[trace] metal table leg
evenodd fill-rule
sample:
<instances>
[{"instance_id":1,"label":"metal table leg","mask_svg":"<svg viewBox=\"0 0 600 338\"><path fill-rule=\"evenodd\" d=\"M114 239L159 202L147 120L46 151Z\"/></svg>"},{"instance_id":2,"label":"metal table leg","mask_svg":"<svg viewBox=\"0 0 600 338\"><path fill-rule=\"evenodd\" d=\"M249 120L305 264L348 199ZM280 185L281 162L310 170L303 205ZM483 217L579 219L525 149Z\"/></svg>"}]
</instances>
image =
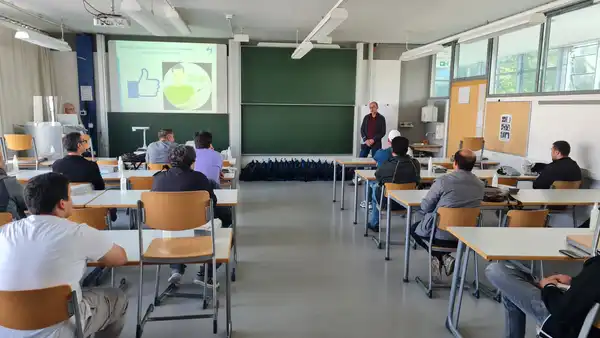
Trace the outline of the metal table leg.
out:
<instances>
[{"instance_id":1,"label":"metal table leg","mask_svg":"<svg viewBox=\"0 0 600 338\"><path fill-rule=\"evenodd\" d=\"M231 287L230 268L230 264L226 264L226 334L228 338L232 336L232 331L231 310ZM217 300L212 300L215 301Z\"/></svg>"},{"instance_id":2,"label":"metal table leg","mask_svg":"<svg viewBox=\"0 0 600 338\"><path fill-rule=\"evenodd\" d=\"M409 206L405 206L407 211L406 217L405 240L405 244L404 267L404 273L403 282L408 283L409 279L409 272L410 250L410 231L412 215L412 208Z\"/></svg>"},{"instance_id":3,"label":"metal table leg","mask_svg":"<svg viewBox=\"0 0 600 338\"><path fill-rule=\"evenodd\" d=\"M370 198L369 197L368 193L369 187L369 183L365 184L365 199L367 202L367 206L365 214L364 223L365 228L365 232L364 236L367 237L369 236L368 231L368 217L369 213L368 204Z\"/></svg>"},{"instance_id":4,"label":"metal table leg","mask_svg":"<svg viewBox=\"0 0 600 338\"><path fill-rule=\"evenodd\" d=\"M341 206L341 210L344 210L344 205L345 179L345 165L343 164L341 164L342 169L341 184L341 200L340 202Z\"/></svg>"},{"instance_id":5,"label":"metal table leg","mask_svg":"<svg viewBox=\"0 0 600 338\"><path fill-rule=\"evenodd\" d=\"M336 200L336 174L337 162L335 161L333 161L333 201L335 204Z\"/></svg>"},{"instance_id":6,"label":"metal table leg","mask_svg":"<svg viewBox=\"0 0 600 338\"><path fill-rule=\"evenodd\" d=\"M390 248L391 226L391 199L389 193L387 197L386 216L386 249L385 260L390 260Z\"/></svg>"},{"instance_id":7,"label":"metal table leg","mask_svg":"<svg viewBox=\"0 0 600 338\"><path fill-rule=\"evenodd\" d=\"M237 236L237 225L236 206L232 207L232 217L233 223L232 227L233 235L233 255L234 265L232 268L231 281L235 281L236 279L236 270L238 262L238 253L237 249L238 245Z\"/></svg>"},{"instance_id":8,"label":"metal table leg","mask_svg":"<svg viewBox=\"0 0 600 338\"><path fill-rule=\"evenodd\" d=\"M357 220L358 200L358 185L359 179L358 175L355 176L354 195L354 217L353 224L357 224ZM367 204L367 213L368 211L368 202ZM368 180L366 183L367 187L368 185Z\"/></svg>"},{"instance_id":9,"label":"metal table leg","mask_svg":"<svg viewBox=\"0 0 600 338\"><path fill-rule=\"evenodd\" d=\"M458 323L458 317L459 311L455 312L456 304L458 299L458 306L460 309L460 303L462 299L462 289L464 286L464 279L466 275L466 267L468 260L468 253L463 242L459 241L456 253L456 261L459 265L454 274L452 279L452 283L450 292L448 312L446 320L446 328L452 333L454 337L462 337L458 331L457 325Z\"/></svg>"}]
</instances>

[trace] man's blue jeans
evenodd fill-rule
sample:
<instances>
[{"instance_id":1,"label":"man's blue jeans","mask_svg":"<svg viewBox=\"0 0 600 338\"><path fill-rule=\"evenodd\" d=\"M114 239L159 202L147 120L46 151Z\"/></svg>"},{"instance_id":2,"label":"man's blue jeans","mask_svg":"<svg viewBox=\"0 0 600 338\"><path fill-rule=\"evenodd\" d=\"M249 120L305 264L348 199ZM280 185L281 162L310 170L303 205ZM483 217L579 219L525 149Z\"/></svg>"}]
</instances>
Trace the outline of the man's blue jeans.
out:
<instances>
[{"instance_id":1,"label":"man's blue jeans","mask_svg":"<svg viewBox=\"0 0 600 338\"><path fill-rule=\"evenodd\" d=\"M361 148L359 156L361 158L367 158L369 154L370 151L371 153L372 158L379 149L374 149L363 145Z\"/></svg>"},{"instance_id":2,"label":"man's blue jeans","mask_svg":"<svg viewBox=\"0 0 600 338\"><path fill-rule=\"evenodd\" d=\"M379 211L377 208L377 206L379 202L379 196L377 196L377 192L378 182L376 181L369 181L368 183L370 191L371 192L367 195L370 196L370 201L372 204L372 208L370 218L370 222L369 222L371 226L377 226L379 223ZM369 202L369 198L367 198L367 206ZM367 211L368 213L368 208Z\"/></svg>"},{"instance_id":3,"label":"man's blue jeans","mask_svg":"<svg viewBox=\"0 0 600 338\"><path fill-rule=\"evenodd\" d=\"M541 297L541 290L534 284L535 282L532 276L516 268L509 268L502 262L490 264L486 269L485 274L491 284L501 291L503 303L505 308L505 338L524 338L526 327L526 315L532 316L536 321L537 324L541 326L548 316L550 315Z\"/></svg>"}]
</instances>

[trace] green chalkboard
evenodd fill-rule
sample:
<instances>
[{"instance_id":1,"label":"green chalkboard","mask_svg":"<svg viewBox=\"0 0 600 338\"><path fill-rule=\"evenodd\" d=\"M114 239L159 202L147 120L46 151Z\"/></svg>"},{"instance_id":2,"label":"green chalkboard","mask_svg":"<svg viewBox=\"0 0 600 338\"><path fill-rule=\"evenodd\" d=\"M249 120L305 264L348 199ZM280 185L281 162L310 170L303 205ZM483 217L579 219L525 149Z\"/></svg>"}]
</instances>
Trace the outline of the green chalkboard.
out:
<instances>
[{"instance_id":1,"label":"green chalkboard","mask_svg":"<svg viewBox=\"0 0 600 338\"><path fill-rule=\"evenodd\" d=\"M304 104L328 104L355 105L356 57L356 50L346 49L333 50L327 49L313 49L301 59L297 60L291 59L293 48L277 48L243 47L241 57L242 103L281 103Z\"/></svg>"},{"instance_id":2,"label":"green chalkboard","mask_svg":"<svg viewBox=\"0 0 600 338\"><path fill-rule=\"evenodd\" d=\"M174 130L176 141L180 143L184 143L189 140L193 140L195 131L209 131L213 133L213 143L216 150L221 150L226 148L229 143L228 120L228 115L224 114L160 113L127 113L116 112L112 113L108 113L108 117L110 156L118 156L125 153L134 151L143 144L142 131L132 132L132 126L147 126L151 128L147 132L147 142L150 143L156 140L158 131L163 128L169 128Z\"/></svg>"},{"instance_id":3,"label":"green chalkboard","mask_svg":"<svg viewBox=\"0 0 600 338\"><path fill-rule=\"evenodd\" d=\"M335 107L327 106L273 106L247 105L242 107L242 154L352 154L353 142L353 129L354 107L339 106Z\"/></svg>"}]
</instances>

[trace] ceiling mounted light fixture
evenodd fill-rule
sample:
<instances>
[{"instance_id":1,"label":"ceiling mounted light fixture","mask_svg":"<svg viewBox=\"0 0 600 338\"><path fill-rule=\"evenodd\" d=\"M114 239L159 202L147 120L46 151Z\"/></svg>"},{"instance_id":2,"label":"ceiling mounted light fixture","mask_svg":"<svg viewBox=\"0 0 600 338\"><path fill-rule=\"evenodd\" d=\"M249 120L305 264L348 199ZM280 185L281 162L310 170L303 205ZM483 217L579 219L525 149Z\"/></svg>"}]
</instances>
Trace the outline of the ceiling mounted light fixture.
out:
<instances>
[{"instance_id":1,"label":"ceiling mounted light fixture","mask_svg":"<svg viewBox=\"0 0 600 338\"><path fill-rule=\"evenodd\" d=\"M439 53L445 50L445 46L434 44L422 46L405 52L400 56L400 61L410 61L414 60Z\"/></svg>"},{"instance_id":2,"label":"ceiling mounted light fixture","mask_svg":"<svg viewBox=\"0 0 600 338\"><path fill-rule=\"evenodd\" d=\"M459 36L458 42L463 44L475 42L492 38L522 29L540 25L546 22L546 16L542 13L534 13L529 15L516 17L500 22L493 22L484 26L479 27L469 31Z\"/></svg>"},{"instance_id":3,"label":"ceiling mounted light fixture","mask_svg":"<svg viewBox=\"0 0 600 338\"><path fill-rule=\"evenodd\" d=\"M153 35L158 36L167 36L167 33L157 20L155 15L150 11L146 9L136 0L123 0L121 6L121 11L127 16L138 23Z\"/></svg>"},{"instance_id":4,"label":"ceiling mounted light fixture","mask_svg":"<svg viewBox=\"0 0 600 338\"><path fill-rule=\"evenodd\" d=\"M189 27L183 20L177 10L170 4L168 0L165 0L165 5L164 12L166 17L169 21L182 35L186 36L191 34L191 31Z\"/></svg>"},{"instance_id":5,"label":"ceiling mounted light fixture","mask_svg":"<svg viewBox=\"0 0 600 338\"><path fill-rule=\"evenodd\" d=\"M305 55L314 47L311 41L322 41L328 39L329 35L348 18L348 13L346 9L338 7L346 0L339 0L333 7L306 37L293 53L292 58L299 59Z\"/></svg>"},{"instance_id":6,"label":"ceiling mounted light fixture","mask_svg":"<svg viewBox=\"0 0 600 338\"><path fill-rule=\"evenodd\" d=\"M16 31L14 37L17 39L43 47L59 51L72 51L72 50L68 43L63 40L52 37L40 30L23 23L17 21L0 15L0 24Z\"/></svg>"}]
</instances>

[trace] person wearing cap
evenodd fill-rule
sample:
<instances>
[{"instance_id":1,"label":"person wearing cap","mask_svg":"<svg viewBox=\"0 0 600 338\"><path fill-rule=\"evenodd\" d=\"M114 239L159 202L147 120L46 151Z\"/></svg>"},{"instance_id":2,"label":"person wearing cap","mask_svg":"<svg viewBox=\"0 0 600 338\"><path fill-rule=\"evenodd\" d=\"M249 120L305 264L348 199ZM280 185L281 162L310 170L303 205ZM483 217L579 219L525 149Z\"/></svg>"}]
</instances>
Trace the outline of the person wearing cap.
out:
<instances>
[{"instance_id":1,"label":"person wearing cap","mask_svg":"<svg viewBox=\"0 0 600 338\"><path fill-rule=\"evenodd\" d=\"M377 162L377 167L379 167L386 161L392 158L392 140L397 137L401 136L401 133L397 130L391 130L388 135L388 142L390 146L385 149L379 149L372 158ZM413 155L412 148L411 150L409 146L408 150L407 155L412 157Z\"/></svg>"},{"instance_id":2,"label":"person wearing cap","mask_svg":"<svg viewBox=\"0 0 600 338\"><path fill-rule=\"evenodd\" d=\"M370 151L373 157L377 151L382 148L382 140L386 132L386 122L385 117L378 112L378 103L373 101L369 105L370 113L364 117L361 126L361 137L362 141L360 154L359 157L366 158Z\"/></svg>"}]
</instances>

